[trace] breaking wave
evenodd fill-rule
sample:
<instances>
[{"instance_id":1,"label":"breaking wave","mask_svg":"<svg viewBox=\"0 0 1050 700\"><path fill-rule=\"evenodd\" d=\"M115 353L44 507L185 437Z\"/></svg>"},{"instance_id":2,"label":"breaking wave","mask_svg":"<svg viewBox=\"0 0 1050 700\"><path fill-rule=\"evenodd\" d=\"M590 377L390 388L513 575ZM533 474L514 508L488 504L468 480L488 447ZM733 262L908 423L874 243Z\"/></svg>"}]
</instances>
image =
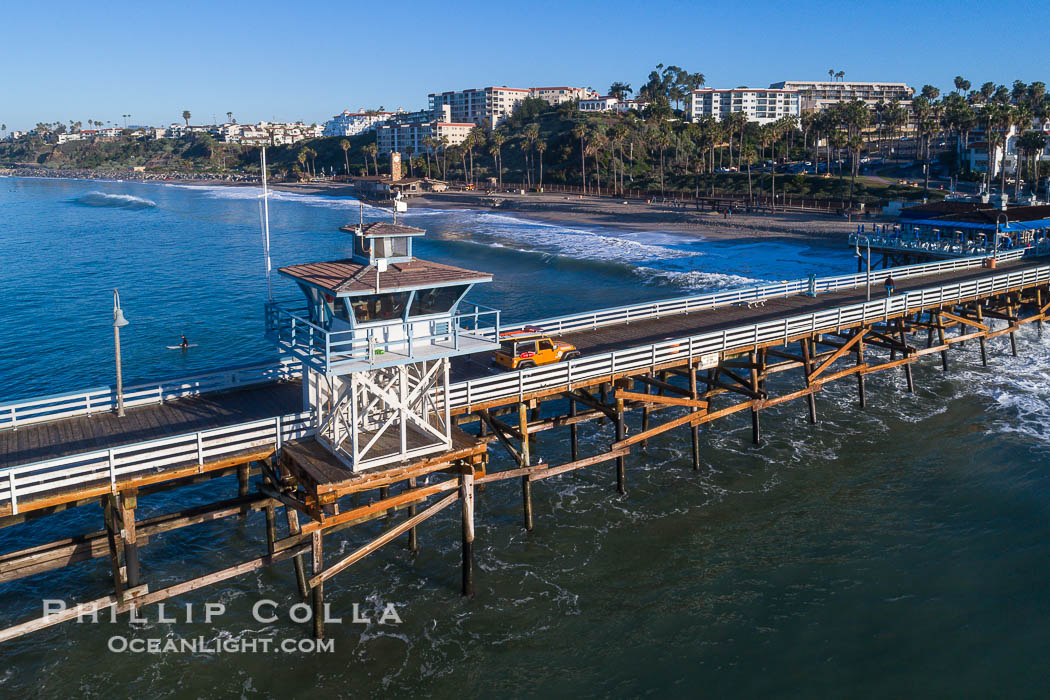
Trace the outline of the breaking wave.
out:
<instances>
[{"instance_id":1,"label":"breaking wave","mask_svg":"<svg viewBox=\"0 0 1050 700\"><path fill-rule=\"evenodd\" d=\"M157 206L156 201L125 194L112 194L95 191L83 195L73 200L76 205L95 207L120 208L134 210L153 208Z\"/></svg>"}]
</instances>

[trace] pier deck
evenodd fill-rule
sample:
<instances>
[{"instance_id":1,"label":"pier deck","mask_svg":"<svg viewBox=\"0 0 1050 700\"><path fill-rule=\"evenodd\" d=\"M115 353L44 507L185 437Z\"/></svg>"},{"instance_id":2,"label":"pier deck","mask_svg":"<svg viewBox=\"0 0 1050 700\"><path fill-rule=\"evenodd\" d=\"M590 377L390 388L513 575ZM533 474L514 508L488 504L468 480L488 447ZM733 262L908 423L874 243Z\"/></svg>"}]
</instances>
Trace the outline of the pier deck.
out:
<instances>
[{"instance_id":1,"label":"pier deck","mask_svg":"<svg viewBox=\"0 0 1050 700\"><path fill-rule=\"evenodd\" d=\"M75 454L110 448L293 413L301 410L302 394L300 381L292 380L271 383L219 394L207 394L172 400L163 403L127 409L125 417L117 417L115 413L106 412L29 425L13 430L0 431L0 464L11 467Z\"/></svg>"}]
</instances>

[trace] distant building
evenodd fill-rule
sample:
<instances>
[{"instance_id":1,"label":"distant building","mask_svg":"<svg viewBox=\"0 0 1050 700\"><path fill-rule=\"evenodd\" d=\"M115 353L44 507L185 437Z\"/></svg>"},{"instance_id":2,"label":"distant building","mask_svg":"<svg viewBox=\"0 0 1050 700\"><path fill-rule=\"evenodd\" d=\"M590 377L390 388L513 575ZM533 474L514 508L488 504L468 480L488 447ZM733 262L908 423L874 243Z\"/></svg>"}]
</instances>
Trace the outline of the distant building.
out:
<instances>
[{"instance_id":1,"label":"distant building","mask_svg":"<svg viewBox=\"0 0 1050 700\"><path fill-rule=\"evenodd\" d=\"M510 88L505 86L451 91L428 95L429 109L436 114L441 111L442 106L449 106L450 123L471 123L492 129L512 114L517 105L531 95L529 89Z\"/></svg>"},{"instance_id":2,"label":"distant building","mask_svg":"<svg viewBox=\"0 0 1050 700\"><path fill-rule=\"evenodd\" d=\"M61 145L65 143L76 141L86 140L86 136L79 132L74 133L62 133L57 135L57 144Z\"/></svg>"},{"instance_id":3,"label":"distant building","mask_svg":"<svg viewBox=\"0 0 1050 700\"><path fill-rule=\"evenodd\" d=\"M581 100L599 97L596 92L585 88L560 86L558 87L534 87L529 89L530 96L535 98L542 99L553 106L574 100Z\"/></svg>"},{"instance_id":4,"label":"distant building","mask_svg":"<svg viewBox=\"0 0 1050 700\"><path fill-rule=\"evenodd\" d=\"M915 91L905 83L846 81L782 81L769 86L774 89L797 90L801 96L801 111L810 111L821 110L833 104L860 99L872 108L880 101L888 103L894 99L909 105Z\"/></svg>"},{"instance_id":5,"label":"distant building","mask_svg":"<svg viewBox=\"0 0 1050 700\"><path fill-rule=\"evenodd\" d=\"M702 88L691 92L688 103L690 119L696 121L705 116L712 116L720 120L731 113L739 112L745 114L748 120L762 124L774 122L786 116L800 116L799 92L792 89L758 89L746 88L722 89Z\"/></svg>"},{"instance_id":6,"label":"distant building","mask_svg":"<svg viewBox=\"0 0 1050 700\"><path fill-rule=\"evenodd\" d=\"M458 145L466 139L470 131L476 124L472 122L442 122L434 120L427 122L418 122L399 124L381 124L376 128L378 153L401 152L407 156L424 153L428 148L425 140L432 139L438 142L443 138L447 139L447 145Z\"/></svg>"},{"instance_id":7,"label":"distant building","mask_svg":"<svg viewBox=\"0 0 1050 700\"><path fill-rule=\"evenodd\" d=\"M580 100L578 104L578 110L582 112L604 112L608 111L625 112L632 110L642 111L649 103L639 100L622 100L612 96L596 96Z\"/></svg>"},{"instance_id":8,"label":"distant building","mask_svg":"<svg viewBox=\"0 0 1050 700\"><path fill-rule=\"evenodd\" d=\"M392 112L364 111L351 112L347 110L335 116L324 124L323 135L327 137L341 136L345 137L354 136L374 129L377 125L386 121L396 114Z\"/></svg>"}]
</instances>

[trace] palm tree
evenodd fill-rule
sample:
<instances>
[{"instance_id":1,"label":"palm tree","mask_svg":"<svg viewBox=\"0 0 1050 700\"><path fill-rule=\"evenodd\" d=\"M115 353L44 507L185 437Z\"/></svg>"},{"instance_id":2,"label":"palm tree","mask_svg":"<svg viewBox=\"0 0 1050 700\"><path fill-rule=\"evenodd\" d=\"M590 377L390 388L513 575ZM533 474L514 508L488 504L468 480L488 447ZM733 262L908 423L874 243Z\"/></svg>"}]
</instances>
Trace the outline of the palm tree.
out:
<instances>
[{"instance_id":1,"label":"palm tree","mask_svg":"<svg viewBox=\"0 0 1050 700\"><path fill-rule=\"evenodd\" d=\"M470 130L464 144L469 155L470 169L470 180L471 184L475 184L474 171L473 154L475 148L483 146L485 142L485 133L482 127L476 126Z\"/></svg>"},{"instance_id":2,"label":"palm tree","mask_svg":"<svg viewBox=\"0 0 1050 700\"><path fill-rule=\"evenodd\" d=\"M746 164L748 180L748 206L753 207L752 176L751 166L756 161L756 155L753 146L749 145L741 151L740 156L741 160Z\"/></svg>"},{"instance_id":3,"label":"palm tree","mask_svg":"<svg viewBox=\"0 0 1050 700\"><path fill-rule=\"evenodd\" d=\"M587 124L581 121L575 124L572 131L572 136L579 140L580 147L581 167L581 180L583 188L583 193L587 194L586 168L585 157L585 140L588 134Z\"/></svg>"},{"instance_id":4,"label":"palm tree","mask_svg":"<svg viewBox=\"0 0 1050 700\"><path fill-rule=\"evenodd\" d=\"M430 159L431 151L435 148L436 142L433 138L428 136L423 139L422 142L424 149L426 160L426 166L427 178L429 179L431 175L430 166Z\"/></svg>"},{"instance_id":5,"label":"palm tree","mask_svg":"<svg viewBox=\"0 0 1050 700\"><path fill-rule=\"evenodd\" d=\"M232 115L232 111L229 111L226 113L227 117L227 122L232 124L233 120Z\"/></svg>"},{"instance_id":6,"label":"palm tree","mask_svg":"<svg viewBox=\"0 0 1050 700\"><path fill-rule=\"evenodd\" d=\"M619 100L624 100L626 96L632 93L632 88L630 84L624 82L616 81L611 84L608 91L608 94L615 97Z\"/></svg>"},{"instance_id":7,"label":"palm tree","mask_svg":"<svg viewBox=\"0 0 1050 700\"><path fill-rule=\"evenodd\" d=\"M350 141L344 138L340 140L339 144L344 153L344 158L346 173L348 177L349 175L348 152L351 146Z\"/></svg>"},{"instance_id":8,"label":"palm tree","mask_svg":"<svg viewBox=\"0 0 1050 700\"><path fill-rule=\"evenodd\" d=\"M498 186L502 189L502 162L501 149L506 138L504 134L500 132L493 132L490 139L495 150L495 162L497 173Z\"/></svg>"},{"instance_id":9,"label":"palm tree","mask_svg":"<svg viewBox=\"0 0 1050 700\"><path fill-rule=\"evenodd\" d=\"M840 70L835 73L835 78L840 81L844 81L845 72Z\"/></svg>"},{"instance_id":10,"label":"palm tree","mask_svg":"<svg viewBox=\"0 0 1050 700\"><path fill-rule=\"evenodd\" d=\"M1020 181L1020 154L1025 152L1031 160L1029 170L1030 176L1032 192L1034 196L1037 187L1038 173L1038 156L1046 146L1046 140L1044 135L1039 131L1029 130L1018 138L1016 147L1019 153L1018 160L1018 175L1017 180ZM1018 191L1015 187L1015 201L1018 197Z\"/></svg>"},{"instance_id":11,"label":"palm tree","mask_svg":"<svg viewBox=\"0 0 1050 700\"><path fill-rule=\"evenodd\" d=\"M185 121L185 125L188 126L190 118L191 118L191 114L189 110L184 110L182 113L182 117Z\"/></svg>"},{"instance_id":12,"label":"palm tree","mask_svg":"<svg viewBox=\"0 0 1050 700\"><path fill-rule=\"evenodd\" d=\"M543 154L547 147L546 141L540 139L535 142L534 146L539 156L538 186L541 191L543 187Z\"/></svg>"},{"instance_id":13,"label":"palm tree","mask_svg":"<svg viewBox=\"0 0 1050 700\"><path fill-rule=\"evenodd\" d=\"M833 69L829 69L828 71L829 79L830 79L834 80L835 76L835 70Z\"/></svg>"},{"instance_id":14,"label":"palm tree","mask_svg":"<svg viewBox=\"0 0 1050 700\"><path fill-rule=\"evenodd\" d=\"M375 174L378 178L378 167L376 157L378 150L377 144L373 143L370 143L365 145L362 149L366 157L366 175L367 173L367 158L372 157L375 170Z\"/></svg>"},{"instance_id":15,"label":"palm tree","mask_svg":"<svg viewBox=\"0 0 1050 700\"><path fill-rule=\"evenodd\" d=\"M299 151L296 157L301 169L305 169L306 165L306 162L308 158L307 149L304 148Z\"/></svg>"}]
</instances>

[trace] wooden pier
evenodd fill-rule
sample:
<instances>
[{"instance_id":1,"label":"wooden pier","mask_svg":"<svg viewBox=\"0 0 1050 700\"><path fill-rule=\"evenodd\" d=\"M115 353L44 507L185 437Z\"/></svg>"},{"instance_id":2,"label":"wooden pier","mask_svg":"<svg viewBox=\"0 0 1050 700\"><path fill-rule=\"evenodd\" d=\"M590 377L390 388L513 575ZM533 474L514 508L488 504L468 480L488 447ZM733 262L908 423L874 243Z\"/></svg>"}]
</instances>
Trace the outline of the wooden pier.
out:
<instances>
[{"instance_id":1,"label":"wooden pier","mask_svg":"<svg viewBox=\"0 0 1050 700\"><path fill-rule=\"evenodd\" d=\"M514 481L522 494L522 527L532 531L544 512L542 495L533 495L533 484L584 468L608 469L610 487L627 494L631 449L673 429L690 441L693 470L705 466L701 427L740 412L750 414L752 441L762 443L761 412L798 400L811 423L818 422L821 388L840 380L856 384L858 410L867 405L866 377L874 372L899 371L906 391L914 391L913 363L931 360L950 372L952 347L970 341L979 344L984 365L992 351L1020 352L1015 334L1024 324L1041 324L1050 315L1050 264L1019 254L1003 257L992 270L974 258L891 269L897 292L888 298L882 286L886 271L875 274L869 297L866 274L787 282L532 322L581 349L580 359L513 372L493 369L486 357L453 358L449 382L440 388L454 423L451 445L437 453L353 472L317 441L315 417L301 411L302 386L292 365L215 393L163 390L118 418L97 405L82 410L77 398L55 397L0 406L0 527L12 527L72 507L101 505L101 529L0 555L0 583L44 573L93 558L110 560L112 592L54 615L25 621L0 630L0 642L68 620L85 610L111 608L121 612L157 602L273 564L291 561L301 595L322 611L325 584L387 544L405 536L412 551L418 550L417 531L433 516L458 503L462 528L462 594L473 595L474 495L478 486ZM154 589L141 575L140 564L154 535L209 521L240 516L251 509L265 512L266 549L253 558L172 586ZM222 477L229 491L169 514L136 518L139 498ZM387 531L338 556L325 555L325 544L340 532L383 517ZM549 465L536 459L536 434L564 430L571 457L567 463ZM594 454L581 454L578 426L595 420L605 425L607 443ZM315 614L313 634L323 636L322 616Z\"/></svg>"}]
</instances>

